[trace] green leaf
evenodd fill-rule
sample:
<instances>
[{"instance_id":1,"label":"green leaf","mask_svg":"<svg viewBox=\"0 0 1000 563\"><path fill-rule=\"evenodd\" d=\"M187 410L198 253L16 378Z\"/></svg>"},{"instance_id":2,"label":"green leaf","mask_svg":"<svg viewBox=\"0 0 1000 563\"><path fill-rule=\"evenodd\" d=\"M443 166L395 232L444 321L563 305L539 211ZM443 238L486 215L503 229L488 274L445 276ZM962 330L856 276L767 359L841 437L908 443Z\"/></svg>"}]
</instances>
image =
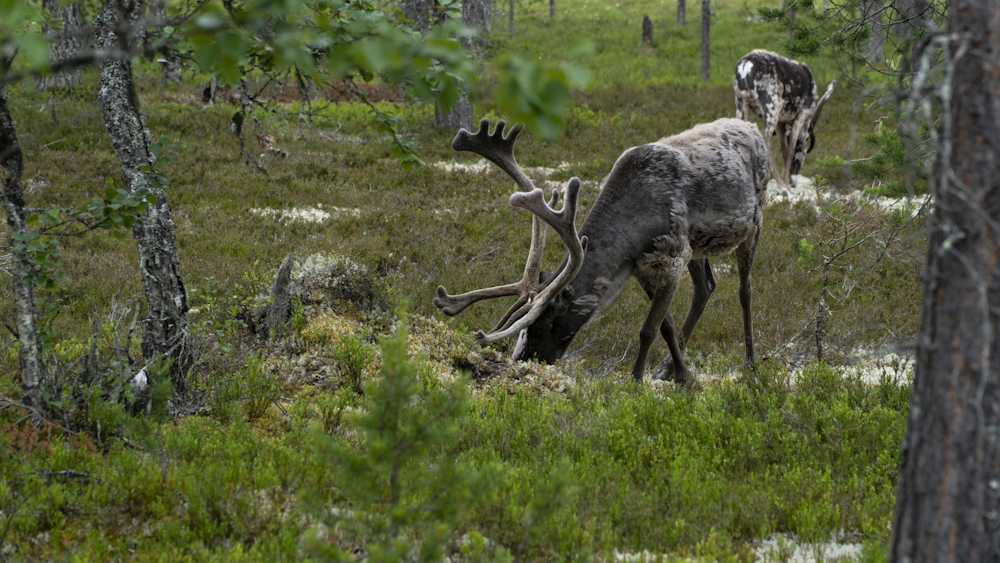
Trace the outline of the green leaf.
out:
<instances>
[{"instance_id":1,"label":"green leaf","mask_svg":"<svg viewBox=\"0 0 1000 563\"><path fill-rule=\"evenodd\" d=\"M32 65L42 67L47 67L49 59L49 41L45 36L38 34L20 34L15 37L15 44L19 47L20 51L28 60Z\"/></svg>"}]
</instances>

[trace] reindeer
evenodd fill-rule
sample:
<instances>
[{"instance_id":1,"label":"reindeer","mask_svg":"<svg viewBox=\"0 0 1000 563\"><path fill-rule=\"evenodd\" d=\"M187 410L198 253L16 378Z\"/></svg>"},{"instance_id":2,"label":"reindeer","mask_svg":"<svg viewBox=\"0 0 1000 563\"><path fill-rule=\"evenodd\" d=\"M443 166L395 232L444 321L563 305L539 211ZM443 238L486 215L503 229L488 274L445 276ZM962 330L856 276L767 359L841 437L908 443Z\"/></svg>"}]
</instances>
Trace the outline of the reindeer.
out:
<instances>
[{"instance_id":1,"label":"reindeer","mask_svg":"<svg viewBox=\"0 0 1000 563\"><path fill-rule=\"evenodd\" d=\"M640 332L640 347L631 374L641 382L657 329L667 342L672 358L666 363L666 376L685 383L691 376L680 354L716 286L708 258L736 252L740 281L740 300L743 312L746 361L753 366L750 272L760 231L767 174L767 147L756 125L735 119L722 119L652 143L628 149L617 160L597 200L578 233L575 226L580 180L574 177L567 184L562 210L554 210L560 193L554 189L549 204L515 161L512 148L522 129L517 125L504 137L505 121L498 121L492 135L489 120L483 119L476 135L462 129L452 142L454 150L474 152L492 161L515 180L519 189L510 198L510 204L533 213L532 241L521 281L452 296L440 285L433 303L452 317L471 304L484 299L517 295L518 299L490 332L476 331L479 343L495 342L518 334L513 359L537 359L551 364L563 356L574 336L597 312L615 301L634 275L652 302ZM669 308L685 266L694 284L694 295L678 340ZM539 272L548 223L568 247L568 255L554 275Z\"/></svg>"},{"instance_id":2,"label":"reindeer","mask_svg":"<svg viewBox=\"0 0 1000 563\"><path fill-rule=\"evenodd\" d=\"M737 117L746 121L751 110L764 121L763 135L770 146L770 137L777 132L785 165L783 174L778 168L774 155L769 153L769 160L773 176L782 188L795 185L806 154L811 151L815 143L814 128L823 107L834 89L835 81L831 82L822 98L817 99L816 85L807 65L781 56L773 52L757 49L741 58L736 67L734 78Z\"/></svg>"}]
</instances>

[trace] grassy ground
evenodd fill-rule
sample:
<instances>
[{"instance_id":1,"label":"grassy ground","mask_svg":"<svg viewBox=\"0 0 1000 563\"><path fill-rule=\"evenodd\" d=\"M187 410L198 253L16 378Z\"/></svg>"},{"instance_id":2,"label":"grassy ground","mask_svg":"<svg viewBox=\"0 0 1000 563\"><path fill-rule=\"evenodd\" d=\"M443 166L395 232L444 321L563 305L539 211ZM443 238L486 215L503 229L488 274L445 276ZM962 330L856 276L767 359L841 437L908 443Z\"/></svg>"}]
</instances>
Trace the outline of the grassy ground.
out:
<instances>
[{"instance_id":1,"label":"grassy ground","mask_svg":"<svg viewBox=\"0 0 1000 563\"><path fill-rule=\"evenodd\" d=\"M455 535L478 534L524 558L544 560L642 550L708 559L749 558L754 542L774 532L789 532L813 542L842 533L870 544L874 561L888 535L908 389L886 380L874 386L812 364L794 387L788 371L816 359L815 325L824 283L821 257L839 244L865 240L830 269L823 335L826 361L840 365L854 352L903 345L917 334L921 238L915 226L895 233L888 217L854 205L769 205L753 275L755 343L764 367L760 380L718 381L697 392L624 383L648 301L634 283L614 306L580 333L557 372L572 375L569 388L537 390L529 382L542 368L509 366L495 353L472 345L467 331L490 326L507 304L484 302L449 320L430 303L438 283L454 293L518 278L527 251L530 219L507 204L512 182L493 167L482 174L433 166L407 173L389 155L389 142L374 132L365 107L341 102L306 123L296 116L264 115L259 133L275 136L288 158L264 158L267 175L244 163L229 125L231 105L201 106L198 81L163 90L151 73L140 78L142 104L152 134L180 139L188 145L171 164L169 195L196 328L208 344L184 404L201 413L161 426L96 404L66 415L90 436L74 439L37 434L14 406L1 411L0 555L29 559L146 560L300 559L315 554L309 539L322 518L303 498L361 510L337 492L339 475L315 447L316 426L348 441L358 430L338 413L371 409L366 399L339 392L351 370L337 351L348 334L369 346L390 330L391 316L344 305L333 314L309 309L294 339L264 348L265 367L250 354L261 346L233 321L241 303L263 289L285 254L331 253L368 267L364 279L384 288L394 306L403 303L436 339L413 332L433 371L473 370L475 391L458 436L436 450L477 468L497 467L495 477L462 506ZM595 52L579 62L592 70L595 86L575 93L562 140L550 142L523 136L514 152L523 167L562 167L548 177L561 183L573 174L585 181L580 214L584 217L598 194L596 186L623 150L734 112L731 72L738 57L754 48L777 49L782 32L754 20L754 5L736 1L714 3L712 78L707 85L698 80L699 21L693 12L683 29L674 24L673 3L561 1L553 23L544 5L525 5L513 40L497 32L485 51L518 50L558 60L567 57L568 38L593 40ZM121 175L96 102L96 75L84 87L69 99L40 94L23 85L9 90L25 156L26 186L32 207L80 205ZM134 244L98 234L68 243L62 257L68 273L56 355L65 364L86 350L96 320L105 346L129 324L141 293ZM743 350L735 265L730 256L714 262L719 285L686 352L700 375L739 374ZM855 91L843 86L828 103L803 174L826 174L815 162L825 156L851 157L851 129L870 131L877 116L854 113ZM479 161L449 149L453 133L433 129L433 108L416 104L385 105L406 117L407 130L429 163ZM7 335L0 364L0 393L17 396L16 358ZM317 223L261 217L257 210L323 209L331 216ZM823 58L809 62L820 85L838 76L836 67ZM656 44L638 47L642 13L651 14ZM549 497L559 501L534 524L528 508ZM683 316L691 286L684 282L676 299L675 316ZM488 99L476 101L476 116L498 118ZM8 285L0 289L0 313L13 315ZM368 379L378 372L379 354L358 372ZM554 268L564 251L551 243L545 259ZM658 362L667 348L657 342L650 362ZM563 482L553 478L552 467L565 467ZM877 258L888 240L891 256Z\"/></svg>"}]
</instances>

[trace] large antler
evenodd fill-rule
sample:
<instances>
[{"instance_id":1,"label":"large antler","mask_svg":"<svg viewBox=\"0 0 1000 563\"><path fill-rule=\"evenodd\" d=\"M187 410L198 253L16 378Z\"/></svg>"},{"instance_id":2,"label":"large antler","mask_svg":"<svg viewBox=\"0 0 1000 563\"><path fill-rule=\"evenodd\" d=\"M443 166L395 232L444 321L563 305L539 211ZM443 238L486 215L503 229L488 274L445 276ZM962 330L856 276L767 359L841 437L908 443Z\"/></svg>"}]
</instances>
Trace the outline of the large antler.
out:
<instances>
[{"instance_id":1,"label":"large antler","mask_svg":"<svg viewBox=\"0 0 1000 563\"><path fill-rule=\"evenodd\" d=\"M825 93L817 103L810 120L810 127L815 126L816 122L817 122L823 107L833 92L836 82L832 80Z\"/></svg>"},{"instance_id":2,"label":"large antler","mask_svg":"<svg viewBox=\"0 0 1000 563\"><path fill-rule=\"evenodd\" d=\"M438 286L434 304L453 317L469 305L478 301L491 298L518 295L518 299L488 335L477 331L477 339L481 342L492 342L511 336L515 323L519 330L534 320L541 312L537 305L544 302L535 298L543 294L549 298L557 294L547 290L561 282L563 287L575 276L582 261L582 244L576 234L574 223L579 180L571 180L563 210L557 212L553 209L559 194L555 191L550 205L546 205L541 190L536 189L513 157L513 145L523 128L515 126L504 136L505 121L497 121L493 134L489 133L489 119L482 119L478 133L473 134L464 129L460 130L452 144L454 150L474 152L490 160L514 179L520 191L511 196L511 204L531 211L534 215L532 226L532 239L522 279L515 283L477 290L455 296L449 295L443 286ZM580 247L579 258L571 275L567 277L572 261L557 276L539 284L539 274L545 243L546 221L553 226L570 248L571 259L574 254L573 246ZM522 321L528 317L532 319L526 324Z\"/></svg>"}]
</instances>

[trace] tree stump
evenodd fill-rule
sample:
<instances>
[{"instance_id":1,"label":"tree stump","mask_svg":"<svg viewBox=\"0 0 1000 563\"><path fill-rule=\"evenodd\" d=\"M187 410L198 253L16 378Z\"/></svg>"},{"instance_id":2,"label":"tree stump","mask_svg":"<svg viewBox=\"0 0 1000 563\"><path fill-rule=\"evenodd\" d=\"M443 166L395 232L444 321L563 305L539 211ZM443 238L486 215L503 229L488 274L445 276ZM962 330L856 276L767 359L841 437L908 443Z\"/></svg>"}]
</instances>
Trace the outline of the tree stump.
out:
<instances>
[{"instance_id":1,"label":"tree stump","mask_svg":"<svg viewBox=\"0 0 1000 563\"><path fill-rule=\"evenodd\" d=\"M646 43L653 44L653 25L648 15L644 15L642 23L642 37L639 45Z\"/></svg>"},{"instance_id":2,"label":"tree stump","mask_svg":"<svg viewBox=\"0 0 1000 563\"><path fill-rule=\"evenodd\" d=\"M289 291L290 274L294 263L293 257L290 252L284 260L277 274L271 290L271 302L266 308L264 325L267 329L268 336L281 334L281 328L291 315L291 297Z\"/></svg>"}]
</instances>

